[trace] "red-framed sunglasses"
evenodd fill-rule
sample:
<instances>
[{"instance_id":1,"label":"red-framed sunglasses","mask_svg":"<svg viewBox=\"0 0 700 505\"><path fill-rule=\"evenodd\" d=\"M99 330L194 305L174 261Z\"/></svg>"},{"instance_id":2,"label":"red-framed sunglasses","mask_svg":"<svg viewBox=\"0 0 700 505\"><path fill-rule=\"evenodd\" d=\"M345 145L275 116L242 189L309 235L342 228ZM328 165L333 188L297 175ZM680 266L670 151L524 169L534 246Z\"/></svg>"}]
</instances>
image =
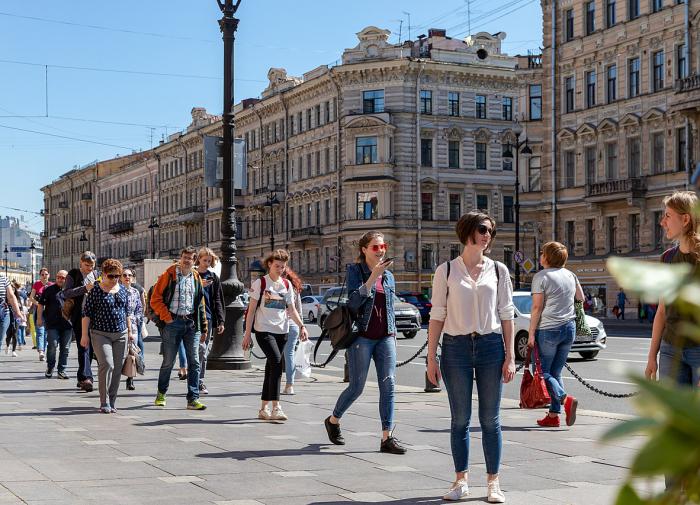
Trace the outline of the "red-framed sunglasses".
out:
<instances>
[{"instance_id":1,"label":"red-framed sunglasses","mask_svg":"<svg viewBox=\"0 0 700 505\"><path fill-rule=\"evenodd\" d=\"M388 248L388 244L384 243L386 244L376 244L371 246L370 248L373 252L377 252L381 250L386 251Z\"/></svg>"}]
</instances>

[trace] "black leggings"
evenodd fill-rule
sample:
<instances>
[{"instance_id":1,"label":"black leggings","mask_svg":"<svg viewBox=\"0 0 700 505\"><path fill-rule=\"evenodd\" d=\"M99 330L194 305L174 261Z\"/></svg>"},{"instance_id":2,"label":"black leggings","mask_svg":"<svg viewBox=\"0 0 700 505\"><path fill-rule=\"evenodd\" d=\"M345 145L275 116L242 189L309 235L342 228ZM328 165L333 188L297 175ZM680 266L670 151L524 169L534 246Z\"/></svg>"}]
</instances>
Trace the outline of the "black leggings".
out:
<instances>
[{"instance_id":1,"label":"black leggings","mask_svg":"<svg viewBox=\"0 0 700 505\"><path fill-rule=\"evenodd\" d=\"M17 343L17 326L13 321L8 328L6 335L5 341L6 345L9 351L10 343L12 343L12 352L16 351ZM11 313L9 317L14 317Z\"/></svg>"},{"instance_id":2,"label":"black leggings","mask_svg":"<svg viewBox=\"0 0 700 505\"><path fill-rule=\"evenodd\" d=\"M266 357L265 373L261 397L262 401L278 401L280 394L281 378L283 371L283 351L287 338L287 334L278 334L263 332L256 332L256 339L260 348L264 353Z\"/></svg>"}]
</instances>

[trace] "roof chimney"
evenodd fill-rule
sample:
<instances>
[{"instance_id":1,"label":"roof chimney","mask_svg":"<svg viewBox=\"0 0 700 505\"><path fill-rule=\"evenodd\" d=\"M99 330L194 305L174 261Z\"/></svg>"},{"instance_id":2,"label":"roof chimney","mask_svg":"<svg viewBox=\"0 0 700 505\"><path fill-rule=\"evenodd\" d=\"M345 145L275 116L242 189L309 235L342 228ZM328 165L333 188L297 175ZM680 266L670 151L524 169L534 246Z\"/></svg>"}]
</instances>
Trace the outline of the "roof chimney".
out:
<instances>
[{"instance_id":1,"label":"roof chimney","mask_svg":"<svg viewBox=\"0 0 700 505\"><path fill-rule=\"evenodd\" d=\"M446 30L444 29L431 28L428 33L428 37L433 38L445 38L446 36Z\"/></svg>"}]
</instances>

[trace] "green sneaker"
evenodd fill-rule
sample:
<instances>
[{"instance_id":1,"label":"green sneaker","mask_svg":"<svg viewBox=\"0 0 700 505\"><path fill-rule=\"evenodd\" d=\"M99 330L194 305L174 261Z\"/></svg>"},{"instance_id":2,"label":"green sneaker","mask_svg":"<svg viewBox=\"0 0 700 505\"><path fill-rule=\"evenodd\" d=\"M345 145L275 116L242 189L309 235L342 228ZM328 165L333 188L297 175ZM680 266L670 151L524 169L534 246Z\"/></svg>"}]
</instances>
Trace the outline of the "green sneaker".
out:
<instances>
[{"instance_id":1,"label":"green sneaker","mask_svg":"<svg viewBox=\"0 0 700 505\"><path fill-rule=\"evenodd\" d=\"M197 399L194 400L189 402L188 401L187 408L189 410L205 410L206 406Z\"/></svg>"},{"instance_id":2,"label":"green sneaker","mask_svg":"<svg viewBox=\"0 0 700 505\"><path fill-rule=\"evenodd\" d=\"M158 392L154 404L156 405L154 406L165 407L166 405L166 395L163 393Z\"/></svg>"}]
</instances>

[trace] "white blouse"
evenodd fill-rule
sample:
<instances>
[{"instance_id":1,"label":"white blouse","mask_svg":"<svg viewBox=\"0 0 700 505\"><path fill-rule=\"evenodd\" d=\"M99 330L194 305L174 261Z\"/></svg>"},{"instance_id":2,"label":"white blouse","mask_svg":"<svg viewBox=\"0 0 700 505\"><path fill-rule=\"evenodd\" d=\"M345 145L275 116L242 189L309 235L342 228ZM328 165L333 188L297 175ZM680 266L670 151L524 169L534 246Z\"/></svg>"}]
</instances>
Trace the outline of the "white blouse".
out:
<instances>
[{"instance_id":1,"label":"white blouse","mask_svg":"<svg viewBox=\"0 0 700 505\"><path fill-rule=\"evenodd\" d=\"M475 332L479 334L501 333L501 321L514 319L514 307L512 299L512 287L508 270L501 265L499 272L500 280L496 275L496 262L489 258L484 258L484 265L477 279L472 279L461 256L451 261L450 279L446 279L447 269L445 262L437 267L433 281L431 319L444 322L443 332L452 335L465 335Z\"/></svg>"}]
</instances>

